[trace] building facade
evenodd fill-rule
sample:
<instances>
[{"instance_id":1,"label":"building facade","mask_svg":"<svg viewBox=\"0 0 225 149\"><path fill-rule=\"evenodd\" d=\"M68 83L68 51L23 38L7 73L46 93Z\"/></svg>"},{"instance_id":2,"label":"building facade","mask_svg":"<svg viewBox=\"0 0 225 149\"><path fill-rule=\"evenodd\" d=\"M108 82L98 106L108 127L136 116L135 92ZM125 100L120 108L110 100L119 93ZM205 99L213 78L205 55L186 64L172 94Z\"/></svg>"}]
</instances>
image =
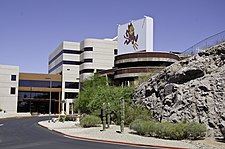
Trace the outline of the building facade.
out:
<instances>
[{"instance_id":1,"label":"building facade","mask_svg":"<svg viewBox=\"0 0 225 149\"><path fill-rule=\"evenodd\" d=\"M81 63L80 66L79 75L80 73L80 81L82 82L89 77L95 73L104 70L112 68L114 65L114 58L117 54L117 42L115 41L106 40L94 39L85 39L80 43L80 47L82 52L80 56Z\"/></svg>"},{"instance_id":2,"label":"building facade","mask_svg":"<svg viewBox=\"0 0 225 149\"><path fill-rule=\"evenodd\" d=\"M48 70L49 74L62 74L62 93L61 97L62 101L62 111L65 111L67 113L71 113L73 108L73 103L80 90L80 83L92 75L96 72L112 68L114 64L114 58L117 53L117 42L108 40L96 39L86 39L81 42L74 42L64 41L50 54L49 59Z\"/></svg>"},{"instance_id":3,"label":"building facade","mask_svg":"<svg viewBox=\"0 0 225 149\"><path fill-rule=\"evenodd\" d=\"M13 115L17 113L17 103L18 91L19 73L19 67L17 66L12 66L0 65L0 107L6 115Z\"/></svg>"},{"instance_id":4,"label":"building facade","mask_svg":"<svg viewBox=\"0 0 225 149\"><path fill-rule=\"evenodd\" d=\"M61 74L62 78L62 93L61 97L62 101L62 111L66 111L66 113L70 113L74 110L71 110L73 105L73 102L76 96L78 95L79 91L79 77L80 57L81 52L80 47L80 43L78 42L74 42L64 41L50 54L49 59L48 70L49 74Z\"/></svg>"},{"instance_id":5,"label":"building facade","mask_svg":"<svg viewBox=\"0 0 225 149\"><path fill-rule=\"evenodd\" d=\"M148 75L152 75L159 72L159 71L175 62L180 60L180 57L177 55L172 53L162 52L150 52L140 51L142 52L138 52L123 54L119 55L115 57L114 65L113 69L105 70L98 73L103 76L107 76L109 78L113 81L115 85L122 85L129 86L130 84L134 84L138 77Z\"/></svg>"},{"instance_id":6,"label":"building facade","mask_svg":"<svg viewBox=\"0 0 225 149\"><path fill-rule=\"evenodd\" d=\"M47 74L27 73L19 73L19 78L18 99L18 103L17 112L21 113L26 113L28 112L33 113L37 113L46 114L53 113L55 114L60 112L61 95L62 87L61 75L53 74Z\"/></svg>"}]
</instances>

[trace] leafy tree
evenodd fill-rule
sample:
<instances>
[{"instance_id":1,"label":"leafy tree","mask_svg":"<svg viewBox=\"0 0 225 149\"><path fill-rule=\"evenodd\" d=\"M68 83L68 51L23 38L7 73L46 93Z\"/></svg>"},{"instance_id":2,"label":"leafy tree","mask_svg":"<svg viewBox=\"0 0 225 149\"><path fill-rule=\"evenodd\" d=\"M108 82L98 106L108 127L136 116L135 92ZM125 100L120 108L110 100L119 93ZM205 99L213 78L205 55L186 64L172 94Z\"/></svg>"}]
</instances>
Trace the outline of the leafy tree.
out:
<instances>
[{"instance_id":1,"label":"leafy tree","mask_svg":"<svg viewBox=\"0 0 225 149\"><path fill-rule=\"evenodd\" d=\"M102 104L105 103L109 103L110 109L116 115L117 119L120 111L120 104L121 98L123 98L127 101L125 102L130 105L132 102L131 100L133 96L134 92L134 88L132 87L124 87L110 86L111 82L104 77L98 76L99 75L95 75L83 82L81 92L78 96L78 98L75 102L75 110L80 109L82 113L86 113L90 114L91 113L96 115L100 115L101 113Z\"/></svg>"}]
</instances>

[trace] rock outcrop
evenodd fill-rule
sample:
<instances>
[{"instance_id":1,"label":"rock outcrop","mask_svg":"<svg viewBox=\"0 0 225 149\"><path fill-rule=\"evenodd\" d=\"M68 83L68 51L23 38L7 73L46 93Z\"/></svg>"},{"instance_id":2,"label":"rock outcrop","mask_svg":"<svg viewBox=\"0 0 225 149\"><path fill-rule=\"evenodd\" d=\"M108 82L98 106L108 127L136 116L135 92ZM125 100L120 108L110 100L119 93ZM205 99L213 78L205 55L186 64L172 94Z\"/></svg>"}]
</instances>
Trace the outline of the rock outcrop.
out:
<instances>
[{"instance_id":1,"label":"rock outcrop","mask_svg":"<svg viewBox=\"0 0 225 149\"><path fill-rule=\"evenodd\" d=\"M153 117L156 121L168 121L173 122L190 121L194 121L206 124L208 127L208 131L207 135L214 137L225 137L225 43L220 44L202 51L199 54L184 60L175 63L166 68L136 88L136 93L134 98L134 102L141 105L145 106L152 111Z\"/></svg>"}]
</instances>

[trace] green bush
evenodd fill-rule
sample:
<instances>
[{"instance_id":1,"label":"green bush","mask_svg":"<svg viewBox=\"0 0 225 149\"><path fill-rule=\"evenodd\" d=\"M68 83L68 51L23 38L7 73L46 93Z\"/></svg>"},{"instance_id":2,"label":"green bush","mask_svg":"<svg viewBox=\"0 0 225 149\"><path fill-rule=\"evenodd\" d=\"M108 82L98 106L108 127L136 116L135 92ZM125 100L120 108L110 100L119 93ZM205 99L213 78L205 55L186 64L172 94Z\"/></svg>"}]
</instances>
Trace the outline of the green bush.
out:
<instances>
[{"instance_id":1,"label":"green bush","mask_svg":"<svg viewBox=\"0 0 225 149\"><path fill-rule=\"evenodd\" d=\"M150 121L146 121L141 119L138 119L134 121L130 124L129 128L130 126L130 129L134 130L140 135L150 136L154 136L155 134L155 123Z\"/></svg>"},{"instance_id":2,"label":"green bush","mask_svg":"<svg viewBox=\"0 0 225 149\"><path fill-rule=\"evenodd\" d=\"M92 127L96 127L100 126L101 122L101 119L97 116L91 115L89 115L85 116L82 120L81 118L80 125L85 128Z\"/></svg>"},{"instance_id":3,"label":"green bush","mask_svg":"<svg viewBox=\"0 0 225 149\"><path fill-rule=\"evenodd\" d=\"M206 134L207 129L205 125L203 124L202 124L195 122L190 122L192 123L188 123L186 130L187 128L187 137L190 139L198 139L204 137Z\"/></svg>"},{"instance_id":4,"label":"green bush","mask_svg":"<svg viewBox=\"0 0 225 149\"><path fill-rule=\"evenodd\" d=\"M206 127L205 125L194 122L190 123L171 123L167 122L157 123L154 122L141 120L139 119L140 120L136 120L130 124L130 129L134 130L135 131L140 135L151 136L155 136L160 138L169 139L179 140L184 139L198 139L205 136L206 132Z\"/></svg>"},{"instance_id":5,"label":"green bush","mask_svg":"<svg viewBox=\"0 0 225 149\"><path fill-rule=\"evenodd\" d=\"M125 108L125 125L129 126L134 120L139 119L143 120L150 121L152 117L150 111L146 108L138 106L132 105L133 106L126 105Z\"/></svg>"},{"instance_id":6,"label":"green bush","mask_svg":"<svg viewBox=\"0 0 225 149\"><path fill-rule=\"evenodd\" d=\"M131 123L130 122L129 128L133 130L138 132L138 130L141 126L140 127L141 123L145 122L145 121L140 119L136 119L136 120Z\"/></svg>"},{"instance_id":7,"label":"green bush","mask_svg":"<svg viewBox=\"0 0 225 149\"><path fill-rule=\"evenodd\" d=\"M0 112L3 111L0 107Z\"/></svg>"}]
</instances>

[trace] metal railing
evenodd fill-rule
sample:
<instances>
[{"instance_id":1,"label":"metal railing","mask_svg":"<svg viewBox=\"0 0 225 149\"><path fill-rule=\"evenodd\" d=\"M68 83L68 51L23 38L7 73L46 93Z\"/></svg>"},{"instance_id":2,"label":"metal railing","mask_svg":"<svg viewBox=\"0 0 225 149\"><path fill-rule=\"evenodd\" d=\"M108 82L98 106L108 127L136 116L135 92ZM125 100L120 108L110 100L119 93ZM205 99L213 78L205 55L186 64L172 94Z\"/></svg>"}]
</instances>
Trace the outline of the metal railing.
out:
<instances>
[{"instance_id":1,"label":"metal railing","mask_svg":"<svg viewBox=\"0 0 225 149\"><path fill-rule=\"evenodd\" d=\"M210 47L212 47L219 44L223 42L225 42L225 30L221 32L211 36L207 38L202 40L196 44L192 46L186 50L182 52L181 53L185 55L194 55L198 54L201 50L206 49Z\"/></svg>"}]
</instances>

